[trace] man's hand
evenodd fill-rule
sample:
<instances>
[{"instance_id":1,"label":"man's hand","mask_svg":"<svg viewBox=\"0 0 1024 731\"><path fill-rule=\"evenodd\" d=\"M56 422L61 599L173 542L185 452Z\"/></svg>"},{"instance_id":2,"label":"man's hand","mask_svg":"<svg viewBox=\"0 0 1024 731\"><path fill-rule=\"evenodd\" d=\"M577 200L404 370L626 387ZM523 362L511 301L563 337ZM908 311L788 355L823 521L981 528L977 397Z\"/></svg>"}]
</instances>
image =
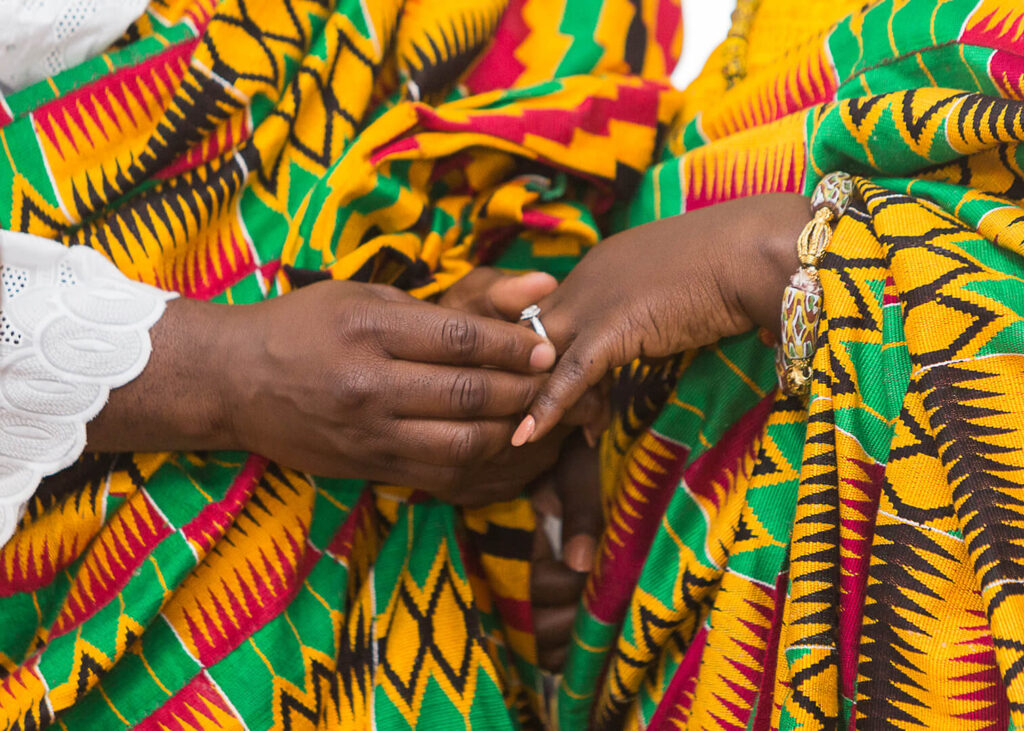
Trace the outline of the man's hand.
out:
<instances>
[{"instance_id":1,"label":"man's hand","mask_svg":"<svg viewBox=\"0 0 1024 731\"><path fill-rule=\"evenodd\" d=\"M418 487L450 502L480 502L466 493L468 469L505 453L515 422L531 401L555 356L553 347L527 328L418 301L391 287L347 282L323 282L263 303L233 307L186 301L173 302L153 331L154 354L142 377L113 393L105 411L89 425L89 448L104 451L132 451L228 448L256 452L292 468L327 476L360 478Z\"/></svg>"},{"instance_id":2,"label":"man's hand","mask_svg":"<svg viewBox=\"0 0 1024 731\"><path fill-rule=\"evenodd\" d=\"M593 567L599 538L603 529L598 451L587 445L578 433L566 442L556 467L541 482L532 496L538 523L535 539L531 576L531 599L540 666L551 671L560 671L568 650L573 625L588 574ZM541 528L548 515L560 519L561 533L556 542L561 558L557 558L547 534Z\"/></svg>"}]
</instances>

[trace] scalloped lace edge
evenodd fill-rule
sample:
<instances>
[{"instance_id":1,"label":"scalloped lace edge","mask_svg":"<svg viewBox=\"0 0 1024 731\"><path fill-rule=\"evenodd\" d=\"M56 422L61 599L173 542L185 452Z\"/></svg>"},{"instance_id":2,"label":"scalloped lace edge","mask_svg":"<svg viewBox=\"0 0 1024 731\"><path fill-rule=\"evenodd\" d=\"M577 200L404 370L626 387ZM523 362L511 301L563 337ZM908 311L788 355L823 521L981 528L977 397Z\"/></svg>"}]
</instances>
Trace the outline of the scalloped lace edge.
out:
<instances>
[{"instance_id":1,"label":"scalloped lace edge","mask_svg":"<svg viewBox=\"0 0 1024 731\"><path fill-rule=\"evenodd\" d=\"M108 400L110 390L129 383L143 371L153 350L149 330L162 316L168 301L178 296L128 279L99 252L84 246L69 247L31 235L0 231L0 486L0 547L9 540L43 477L67 468L79 458L86 445L86 424L100 412Z\"/></svg>"}]
</instances>

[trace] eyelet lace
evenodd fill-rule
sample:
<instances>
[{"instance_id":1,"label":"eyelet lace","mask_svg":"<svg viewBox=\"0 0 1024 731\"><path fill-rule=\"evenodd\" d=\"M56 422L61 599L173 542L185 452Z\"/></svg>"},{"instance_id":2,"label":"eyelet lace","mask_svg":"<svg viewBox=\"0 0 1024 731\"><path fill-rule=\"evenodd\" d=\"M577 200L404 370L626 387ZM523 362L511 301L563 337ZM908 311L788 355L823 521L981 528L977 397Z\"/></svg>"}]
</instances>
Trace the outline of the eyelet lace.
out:
<instances>
[{"instance_id":1,"label":"eyelet lace","mask_svg":"<svg viewBox=\"0 0 1024 731\"><path fill-rule=\"evenodd\" d=\"M0 547L12 536L25 505L43 477L69 467L84 451L87 422L98 414L106 402L110 391L131 381L143 371L151 353L149 329L161 318L167 301L177 296L130 280L98 252L83 246L66 247L39 237L0 230Z\"/></svg>"},{"instance_id":2,"label":"eyelet lace","mask_svg":"<svg viewBox=\"0 0 1024 731\"><path fill-rule=\"evenodd\" d=\"M5 93L17 90L83 62L106 50L145 10L149 0L1 0L0 5L0 89Z\"/></svg>"}]
</instances>

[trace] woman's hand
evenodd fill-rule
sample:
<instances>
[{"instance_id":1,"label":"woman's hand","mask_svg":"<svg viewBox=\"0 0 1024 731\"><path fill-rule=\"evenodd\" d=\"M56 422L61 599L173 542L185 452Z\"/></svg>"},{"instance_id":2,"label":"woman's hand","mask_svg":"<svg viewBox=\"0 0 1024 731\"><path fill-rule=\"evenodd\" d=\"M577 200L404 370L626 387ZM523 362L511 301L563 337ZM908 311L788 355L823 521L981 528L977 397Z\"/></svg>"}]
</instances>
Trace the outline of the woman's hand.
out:
<instances>
[{"instance_id":1,"label":"woman's hand","mask_svg":"<svg viewBox=\"0 0 1024 731\"><path fill-rule=\"evenodd\" d=\"M419 487L449 501L461 502L468 472L505 451L516 422L535 395L555 357L552 345L521 326L420 302L391 287L345 282L323 282L263 303L234 307L191 301L174 301L153 331L154 354L141 378L113 392L106 410L89 425L89 447L98 451L240 448L261 454L293 468L327 476L360 478Z\"/></svg>"},{"instance_id":2,"label":"woman's hand","mask_svg":"<svg viewBox=\"0 0 1024 731\"><path fill-rule=\"evenodd\" d=\"M461 505L480 505L514 498L523 493L532 482L555 466L567 462L561 448L566 437L581 427L588 428L594 433L600 433L608 419L609 402L606 394L598 389L590 389L564 416L561 423L545 438L515 450L507 442L503 451L463 472L469 489L459 491ZM535 272L522 275L510 275L493 268L481 267L469 274L444 294L439 302L442 306L461 310L471 314L513 322L517 321L522 310L553 292L557 285L555 278L545 273ZM593 542L592 537L589 545L576 548L581 564L592 560ZM568 504L574 504L571 496Z\"/></svg>"},{"instance_id":3,"label":"woman's hand","mask_svg":"<svg viewBox=\"0 0 1024 731\"><path fill-rule=\"evenodd\" d=\"M811 216L809 201L801 195L770 194L725 203L633 229L607 239L586 255L558 289L540 302L544 326L561 355L552 376L543 385L511 442L517 446L543 437L587 389L597 384L608 371L640 357L664 357L761 326L777 331L783 290L790 275L797 271L796 240Z\"/></svg>"}]
</instances>

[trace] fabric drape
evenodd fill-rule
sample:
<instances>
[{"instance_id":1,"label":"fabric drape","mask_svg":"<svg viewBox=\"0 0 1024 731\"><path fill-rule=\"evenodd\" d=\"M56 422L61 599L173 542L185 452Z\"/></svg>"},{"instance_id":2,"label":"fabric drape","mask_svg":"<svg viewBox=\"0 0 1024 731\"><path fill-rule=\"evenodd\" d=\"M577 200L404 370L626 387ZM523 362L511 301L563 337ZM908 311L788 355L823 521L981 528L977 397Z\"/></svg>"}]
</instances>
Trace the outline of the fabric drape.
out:
<instances>
[{"instance_id":1,"label":"fabric drape","mask_svg":"<svg viewBox=\"0 0 1024 731\"><path fill-rule=\"evenodd\" d=\"M672 117L676 98L665 82L680 42L678 3L619 0L449 0L156 0L110 52L3 99L0 109L0 225L97 249L132 278L187 295L231 304L253 302L329 277L393 284L423 298L439 293L481 262L564 273L599 236L597 217L638 183ZM533 514L524 500L467 515L402 488L306 476L245 453L91 456L44 484L13 539L0 550L0 729L387 728L513 728L538 724L540 687L529 607L529 563Z\"/></svg>"},{"instance_id":2,"label":"fabric drape","mask_svg":"<svg viewBox=\"0 0 1024 731\"><path fill-rule=\"evenodd\" d=\"M809 193L824 174L838 169L857 176L858 201L840 222L821 268L825 307L809 405L778 395L771 352L754 333L681 356L671 366L626 368L617 387L617 423L603 444L605 501L609 527L587 589L559 699L562 728L813 729L1018 729L1024 727L1024 229L1022 225L1024 112L1024 8L1006 0L913 0L823 3L762 0L750 32L747 78L726 91L721 50L686 94L667 154L650 170L619 224L627 226L762 192Z\"/></svg>"}]
</instances>

